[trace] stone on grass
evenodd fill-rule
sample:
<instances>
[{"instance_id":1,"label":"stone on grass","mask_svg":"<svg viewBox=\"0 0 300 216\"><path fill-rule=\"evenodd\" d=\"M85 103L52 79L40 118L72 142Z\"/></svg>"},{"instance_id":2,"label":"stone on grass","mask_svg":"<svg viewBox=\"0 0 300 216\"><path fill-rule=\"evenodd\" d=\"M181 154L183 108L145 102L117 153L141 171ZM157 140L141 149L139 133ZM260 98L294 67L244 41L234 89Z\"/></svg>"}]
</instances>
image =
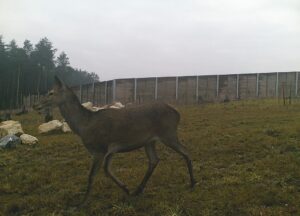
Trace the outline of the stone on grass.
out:
<instances>
[{"instance_id":1,"label":"stone on grass","mask_svg":"<svg viewBox=\"0 0 300 216\"><path fill-rule=\"evenodd\" d=\"M57 133L61 132L61 131L63 124L58 120L52 120L52 121L45 123L41 124L38 128L38 132L41 134L50 134Z\"/></svg>"},{"instance_id":2,"label":"stone on grass","mask_svg":"<svg viewBox=\"0 0 300 216\"><path fill-rule=\"evenodd\" d=\"M92 110L90 111L96 112L103 109L105 108L97 107L92 107Z\"/></svg>"},{"instance_id":3,"label":"stone on grass","mask_svg":"<svg viewBox=\"0 0 300 216\"><path fill-rule=\"evenodd\" d=\"M121 109L125 107L121 102L115 102L109 105L105 105L101 107L99 107L93 106L93 103L91 102L85 102L87 103L82 103L82 107L83 106L87 109L91 111L96 112L103 109Z\"/></svg>"},{"instance_id":4,"label":"stone on grass","mask_svg":"<svg viewBox=\"0 0 300 216\"><path fill-rule=\"evenodd\" d=\"M82 106L89 110L93 111L93 103L91 102L84 102L86 103L82 103Z\"/></svg>"},{"instance_id":5,"label":"stone on grass","mask_svg":"<svg viewBox=\"0 0 300 216\"><path fill-rule=\"evenodd\" d=\"M23 134L24 134L24 132L20 123L21 122L10 120L6 121L5 121L1 123L0 124L0 130L4 130L6 131L8 135L14 135L19 136Z\"/></svg>"},{"instance_id":6,"label":"stone on grass","mask_svg":"<svg viewBox=\"0 0 300 216\"><path fill-rule=\"evenodd\" d=\"M62 125L63 123L62 128L62 132L67 133L73 132L72 131L67 123L68 122L63 122Z\"/></svg>"},{"instance_id":7,"label":"stone on grass","mask_svg":"<svg viewBox=\"0 0 300 216\"><path fill-rule=\"evenodd\" d=\"M126 107L120 102L114 102L113 104L109 106L109 108L116 109L120 109Z\"/></svg>"},{"instance_id":8,"label":"stone on grass","mask_svg":"<svg viewBox=\"0 0 300 216\"><path fill-rule=\"evenodd\" d=\"M109 108L109 107L108 105L102 106L104 107L99 107L93 106L93 103L91 102L85 102L87 103L82 103L82 106L91 111L96 112L103 109Z\"/></svg>"},{"instance_id":9,"label":"stone on grass","mask_svg":"<svg viewBox=\"0 0 300 216\"><path fill-rule=\"evenodd\" d=\"M8 134L7 130L5 130L1 128L0 129L0 138L4 137L4 136L8 135Z\"/></svg>"},{"instance_id":10,"label":"stone on grass","mask_svg":"<svg viewBox=\"0 0 300 216\"><path fill-rule=\"evenodd\" d=\"M34 145L38 143L38 139L36 137L26 134L22 134L20 137L20 138L22 142L22 144L30 145Z\"/></svg>"},{"instance_id":11,"label":"stone on grass","mask_svg":"<svg viewBox=\"0 0 300 216\"><path fill-rule=\"evenodd\" d=\"M21 143L21 139L15 135L8 135L0 139L0 148L8 149L12 148L16 148L17 145Z\"/></svg>"}]
</instances>

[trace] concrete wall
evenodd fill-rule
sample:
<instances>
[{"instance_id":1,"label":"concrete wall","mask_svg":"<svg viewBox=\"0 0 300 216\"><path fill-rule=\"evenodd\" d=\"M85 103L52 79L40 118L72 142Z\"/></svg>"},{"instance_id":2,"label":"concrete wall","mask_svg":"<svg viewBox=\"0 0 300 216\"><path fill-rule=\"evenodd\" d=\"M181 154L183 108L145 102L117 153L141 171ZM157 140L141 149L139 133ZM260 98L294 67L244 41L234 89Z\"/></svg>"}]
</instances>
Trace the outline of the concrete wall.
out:
<instances>
[{"instance_id":1,"label":"concrete wall","mask_svg":"<svg viewBox=\"0 0 300 216\"><path fill-rule=\"evenodd\" d=\"M233 100L237 99L238 95L237 94L237 75L221 75L220 74L218 84L219 82L218 92L218 96L219 100L224 101L222 100L228 99Z\"/></svg>"},{"instance_id":2,"label":"concrete wall","mask_svg":"<svg viewBox=\"0 0 300 216\"><path fill-rule=\"evenodd\" d=\"M159 77L157 81L157 100L162 101L164 101L168 103L174 103L174 102L176 99L176 77Z\"/></svg>"},{"instance_id":3,"label":"concrete wall","mask_svg":"<svg viewBox=\"0 0 300 216\"><path fill-rule=\"evenodd\" d=\"M278 73L263 73L258 75L258 97L261 98L272 98L277 97L278 91L278 87L277 83Z\"/></svg>"},{"instance_id":4,"label":"concrete wall","mask_svg":"<svg viewBox=\"0 0 300 216\"><path fill-rule=\"evenodd\" d=\"M281 96L285 95L286 96L290 95L295 96L296 90L295 91L296 85L296 73L290 72L292 73L278 73L279 85L279 95Z\"/></svg>"},{"instance_id":5,"label":"concrete wall","mask_svg":"<svg viewBox=\"0 0 300 216\"><path fill-rule=\"evenodd\" d=\"M216 100L217 96L217 76L199 76L198 79L198 101L208 101L212 102Z\"/></svg>"},{"instance_id":6,"label":"concrete wall","mask_svg":"<svg viewBox=\"0 0 300 216\"><path fill-rule=\"evenodd\" d=\"M115 101L119 101L124 104L129 103L134 101L134 96L135 86L134 88L135 83L135 79L117 79L116 82Z\"/></svg>"},{"instance_id":7,"label":"concrete wall","mask_svg":"<svg viewBox=\"0 0 300 216\"><path fill-rule=\"evenodd\" d=\"M156 96L156 91L155 93L156 85L156 78L138 78L140 79L136 79L137 86L136 93L136 102L140 104L141 103L148 103L154 101Z\"/></svg>"},{"instance_id":8,"label":"concrete wall","mask_svg":"<svg viewBox=\"0 0 300 216\"><path fill-rule=\"evenodd\" d=\"M121 79L113 80L73 87L74 92L82 102L92 101L95 105L102 105L111 103L118 100L124 104L129 103L148 103L156 100L176 104L195 104L203 102L208 102L223 101L226 99L232 100L243 99L264 98L287 97L291 95L293 97L298 96L300 89L299 72L275 72L271 73L245 74L194 76L172 77L142 78L132 79Z\"/></svg>"},{"instance_id":9,"label":"concrete wall","mask_svg":"<svg viewBox=\"0 0 300 216\"><path fill-rule=\"evenodd\" d=\"M95 83L94 87L95 89L94 88L95 94L94 92L95 98L95 102L94 102L97 106L101 106L106 104L106 82L98 82L100 83Z\"/></svg>"},{"instance_id":10,"label":"concrete wall","mask_svg":"<svg viewBox=\"0 0 300 216\"><path fill-rule=\"evenodd\" d=\"M256 90L257 84L257 74L240 74L239 77L239 92L238 96L240 99L255 98L257 95L257 88Z\"/></svg>"},{"instance_id":11,"label":"concrete wall","mask_svg":"<svg viewBox=\"0 0 300 216\"><path fill-rule=\"evenodd\" d=\"M106 103L109 104L113 102L114 98L114 90L113 92L114 86L114 82L112 79L111 81L107 81L106 98Z\"/></svg>"},{"instance_id":12,"label":"concrete wall","mask_svg":"<svg viewBox=\"0 0 300 216\"><path fill-rule=\"evenodd\" d=\"M192 104L197 103L197 76L193 76L189 77L178 77L177 99L177 103L182 104Z\"/></svg>"}]
</instances>

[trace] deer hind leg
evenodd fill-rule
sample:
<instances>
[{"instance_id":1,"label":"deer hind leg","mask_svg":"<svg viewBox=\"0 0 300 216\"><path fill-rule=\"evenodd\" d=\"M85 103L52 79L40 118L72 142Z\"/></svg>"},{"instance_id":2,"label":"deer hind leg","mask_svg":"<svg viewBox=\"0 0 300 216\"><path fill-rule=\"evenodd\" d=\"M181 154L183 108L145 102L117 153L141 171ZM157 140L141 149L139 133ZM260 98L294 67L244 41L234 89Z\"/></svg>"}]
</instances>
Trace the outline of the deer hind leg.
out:
<instances>
[{"instance_id":1,"label":"deer hind leg","mask_svg":"<svg viewBox=\"0 0 300 216\"><path fill-rule=\"evenodd\" d=\"M186 149L180 142L178 139L177 135L176 134L173 136L161 137L161 141L166 145L168 146L181 155L185 159L188 169L190 177L191 185L192 189L195 186L196 182L194 177L193 172L192 162Z\"/></svg>"},{"instance_id":2,"label":"deer hind leg","mask_svg":"<svg viewBox=\"0 0 300 216\"><path fill-rule=\"evenodd\" d=\"M88 179L88 183L86 191L83 199L79 205L81 206L85 204L87 200L87 199L90 194L92 187L93 182L96 175L98 171L100 166L103 159L103 155L101 154L94 156L92 166L89 175Z\"/></svg>"},{"instance_id":3,"label":"deer hind leg","mask_svg":"<svg viewBox=\"0 0 300 216\"><path fill-rule=\"evenodd\" d=\"M142 181L135 191L134 190L133 195L137 195L143 192L144 189L148 181L157 165L159 161L159 159L156 153L155 146L155 141L153 141L146 145L145 146L146 155L147 155L149 162L148 169Z\"/></svg>"},{"instance_id":4,"label":"deer hind leg","mask_svg":"<svg viewBox=\"0 0 300 216\"><path fill-rule=\"evenodd\" d=\"M105 174L113 180L126 194L129 194L129 191L124 183L122 182L116 177L114 175L110 170L110 164L112 157L113 153L109 153L105 155L104 160L104 168Z\"/></svg>"}]
</instances>

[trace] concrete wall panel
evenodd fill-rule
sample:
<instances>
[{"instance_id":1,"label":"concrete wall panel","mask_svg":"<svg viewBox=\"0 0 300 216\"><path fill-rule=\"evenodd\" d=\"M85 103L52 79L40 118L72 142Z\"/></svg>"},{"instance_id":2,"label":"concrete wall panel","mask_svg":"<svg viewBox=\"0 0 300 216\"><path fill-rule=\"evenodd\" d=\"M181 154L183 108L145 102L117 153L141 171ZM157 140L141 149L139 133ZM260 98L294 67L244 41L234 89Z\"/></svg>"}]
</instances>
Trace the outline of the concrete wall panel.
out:
<instances>
[{"instance_id":1,"label":"concrete wall panel","mask_svg":"<svg viewBox=\"0 0 300 216\"><path fill-rule=\"evenodd\" d=\"M196 89L197 77L195 76L191 77L178 77L178 100L177 100L179 104L191 104L196 103Z\"/></svg>"},{"instance_id":2,"label":"concrete wall panel","mask_svg":"<svg viewBox=\"0 0 300 216\"><path fill-rule=\"evenodd\" d=\"M283 94L285 97L294 96L295 96L295 85L296 73L294 72L290 72L292 73L278 73L279 81L279 87L278 85L279 95L281 97L283 97Z\"/></svg>"},{"instance_id":3,"label":"concrete wall panel","mask_svg":"<svg viewBox=\"0 0 300 216\"><path fill-rule=\"evenodd\" d=\"M233 100L237 99L237 75L220 75L219 78L219 99L222 101L227 98L231 100Z\"/></svg>"},{"instance_id":4,"label":"concrete wall panel","mask_svg":"<svg viewBox=\"0 0 300 216\"><path fill-rule=\"evenodd\" d=\"M199 76L198 79L198 101L207 101L212 102L216 100L217 84L217 76L215 75L213 76Z\"/></svg>"},{"instance_id":5,"label":"concrete wall panel","mask_svg":"<svg viewBox=\"0 0 300 216\"><path fill-rule=\"evenodd\" d=\"M138 104L143 103L147 103L151 102L155 100L155 82L156 78L140 78L138 79L137 80L137 96L136 101Z\"/></svg>"},{"instance_id":6,"label":"concrete wall panel","mask_svg":"<svg viewBox=\"0 0 300 216\"><path fill-rule=\"evenodd\" d=\"M176 77L161 77L163 78L158 78L158 81L157 98L158 96L157 100L159 100L171 103L175 103L176 101Z\"/></svg>"},{"instance_id":7,"label":"concrete wall panel","mask_svg":"<svg viewBox=\"0 0 300 216\"><path fill-rule=\"evenodd\" d=\"M106 88L105 82L99 82L95 83L95 105L98 106L102 106L106 104L106 100L105 93L106 95L105 86Z\"/></svg>"},{"instance_id":8,"label":"concrete wall panel","mask_svg":"<svg viewBox=\"0 0 300 216\"><path fill-rule=\"evenodd\" d=\"M277 73L270 73L266 75L266 76L267 81L266 79L267 90L266 97L276 97L277 95L276 91Z\"/></svg>"},{"instance_id":9,"label":"concrete wall panel","mask_svg":"<svg viewBox=\"0 0 300 216\"><path fill-rule=\"evenodd\" d=\"M134 79L119 79L117 80L116 81L116 101L120 101L123 104L134 102Z\"/></svg>"},{"instance_id":10,"label":"concrete wall panel","mask_svg":"<svg viewBox=\"0 0 300 216\"><path fill-rule=\"evenodd\" d=\"M258 90L259 90L258 96L261 98L265 98L267 95L267 74L263 73L264 74L259 74L259 86Z\"/></svg>"},{"instance_id":11,"label":"concrete wall panel","mask_svg":"<svg viewBox=\"0 0 300 216\"><path fill-rule=\"evenodd\" d=\"M109 104L113 103L113 80L109 81L107 81L107 87L106 94L107 104Z\"/></svg>"},{"instance_id":12,"label":"concrete wall panel","mask_svg":"<svg viewBox=\"0 0 300 216\"><path fill-rule=\"evenodd\" d=\"M89 101L89 85L91 84L84 84L86 85L82 85L82 101L80 102L84 103Z\"/></svg>"},{"instance_id":13,"label":"concrete wall panel","mask_svg":"<svg viewBox=\"0 0 300 216\"><path fill-rule=\"evenodd\" d=\"M88 100L86 101L89 101L93 103L94 103L94 94L93 83L92 83L88 85L87 84L88 98L87 96Z\"/></svg>"},{"instance_id":14,"label":"concrete wall panel","mask_svg":"<svg viewBox=\"0 0 300 216\"><path fill-rule=\"evenodd\" d=\"M239 97L240 99L244 99L255 98L256 96L257 74L240 74L239 77Z\"/></svg>"}]
</instances>

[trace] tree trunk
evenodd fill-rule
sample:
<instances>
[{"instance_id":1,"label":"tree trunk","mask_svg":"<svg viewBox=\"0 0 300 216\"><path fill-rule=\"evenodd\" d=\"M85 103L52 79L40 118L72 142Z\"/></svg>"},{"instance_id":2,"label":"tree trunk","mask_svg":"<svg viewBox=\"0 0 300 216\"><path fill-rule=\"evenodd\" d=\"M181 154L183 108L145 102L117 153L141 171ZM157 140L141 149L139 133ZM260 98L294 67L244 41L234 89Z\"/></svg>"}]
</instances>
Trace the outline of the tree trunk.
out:
<instances>
[{"instance_id":1,"label":"tree trunk","mask_svg":"<svg viewBox=\"0 0 300 216\"><path fill-rule=\"evenodd\" d=\"M18 67L18 74L17 85L16 98L16 102L18 109L19 107L19 96L20 82L20 72L21 74L20 64Z\"/></svg>"}]
</instances>

